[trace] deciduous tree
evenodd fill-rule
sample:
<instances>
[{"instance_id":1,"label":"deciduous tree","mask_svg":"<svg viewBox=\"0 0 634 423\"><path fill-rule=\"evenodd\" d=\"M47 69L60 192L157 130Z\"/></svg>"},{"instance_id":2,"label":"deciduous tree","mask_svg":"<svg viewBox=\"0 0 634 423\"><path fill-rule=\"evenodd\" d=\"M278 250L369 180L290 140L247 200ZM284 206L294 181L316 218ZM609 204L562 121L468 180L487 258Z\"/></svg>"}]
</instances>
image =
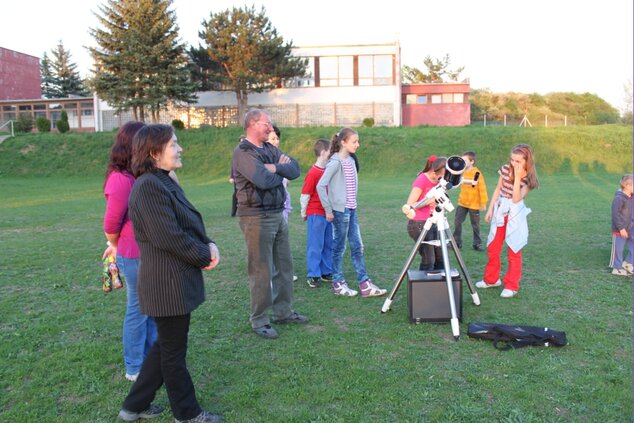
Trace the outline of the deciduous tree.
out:
<instances>
[{"instance_id":1,"label":"deciduous tree","mask_svg":"<svg viewBox=\"0 0 634 423\"><path fill-rule=\"evenodd\" d=\"M254 7L248 8L235 8L211 15L209 19L203 22L203 30L199 32L199 37L205 42L204 46L213 64L206 68L202 60L192 55L192 59L199 67L204 68L203 74L220 90L236 92L239 116L243 117L246 112L249 93L269 91L281 85L284 79L304 76L307 60L292 56L292 42L285 42L270 22L263 7L257 13Z\"/></svg>"},{"instance_id":2,"label":"deciduous tree","mask_svg":"<svg viewBox=\"0 0 634 423\"><path fill-rule=\"evenodd\" d=\"M464 66L453 70L448 69L450 63L450 59L448 53L441 59L432 59L429 55L425 57L423 63L427 69L426 72L414 67L403 66L402 73L402 80L406 83L437 83L453 81L457 83L460 73L464 71Z\"/></svg>"}]
</instances>

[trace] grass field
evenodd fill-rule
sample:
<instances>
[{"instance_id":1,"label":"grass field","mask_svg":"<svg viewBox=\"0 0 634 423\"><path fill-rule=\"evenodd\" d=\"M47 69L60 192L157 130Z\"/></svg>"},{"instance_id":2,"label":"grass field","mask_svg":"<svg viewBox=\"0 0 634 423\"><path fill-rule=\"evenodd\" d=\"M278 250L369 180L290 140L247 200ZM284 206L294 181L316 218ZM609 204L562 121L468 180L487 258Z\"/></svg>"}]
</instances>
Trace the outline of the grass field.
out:
<instances>
[{"instance_id":1,"label":"grass field","mask_svg":"<svg viewBox=\"0 0 634 423\"><path fill-rule=\"evenodd\" d=\"M472 305L466 285L460 341L454 341L449 324L409 324L407 317L407 287L403 283L388 314L379 313L384 299L338 298L325 288L309 289L303 280L305 228L297 209L291 214L290 227L296 275L295 309L310 316L312 323L303 327L279 327L281 337L273 342L256 337L249 328L245 249L237 219L229 217L231 185L225 182L227 155L235 133L230 132L217 148L204 149L204 132L180 135L183 140L191 139L181 179L185 192L203 215L210 235L219 245L222 258L218 269L205 273L207 300L193 315L188 360L201 405L231 422L624 422L632 420L632 278L610 275L607 266L610 250L610 204L621 173L631 168L631 130L589 128L588 132L553 130L551 138L531 135L540 163L540 188L528 195L530 239L524 251L524 276L519 296L502 300L496 290L480 291L481 307ZM113 422L128 389L121 357L121 326L125 305L125 292L102 293L100 289L101 254L106 244L101 230L104 205L101 189L105 146L97 133L81 148L60 139L19 138L0 146L0 344L0 422ZM379 128L362 136L359 212L368 272L380 286L391 289L413 245L405 230L406 220L400 212L421 156L431 153L459 153L474 144L491 193L495 182L493 171L518 139L515 131L469 132L469 128L443 134L439 129L420 130L426 142L414 155L398 157L407 146L384 144L409 134ZM471 340L465 335L469 321L527 324L567 331L569 345L560 349L532 347L502 353L489 342ZM289 150L302 159L303 174L309 160L309 143L324 129L289 130ZM473 280L481 278L487 255L466 248L461 251ZM62 154L67 167L43 140L69 146ZM298 208L300 180L290 184L294 207ZM348 253L343 263L349 280L354 280ZM165 391L161 390L155 402L168 406ZM466 223L464 245L470 245L470 225ZM168 412L156 422L172 421ZM29 169L39 177L20 176ZM448 192L455 201L457 189Z\"/></svg>"}]
</instances>

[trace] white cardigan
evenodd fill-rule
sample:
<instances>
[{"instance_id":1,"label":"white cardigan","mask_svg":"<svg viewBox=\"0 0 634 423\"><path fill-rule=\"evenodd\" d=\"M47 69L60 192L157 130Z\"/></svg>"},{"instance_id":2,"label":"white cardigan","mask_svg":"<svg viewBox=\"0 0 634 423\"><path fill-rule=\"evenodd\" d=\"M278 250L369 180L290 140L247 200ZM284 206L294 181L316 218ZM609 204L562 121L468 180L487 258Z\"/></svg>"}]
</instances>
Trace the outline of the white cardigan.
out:
<instances>
[{"instance_id":1,"label":"white cardigan","mask_svg":"<svg viewBox=\"0 0 634 423\"><path fill-rule=\"evenodd\" d=\"M508 220L505 237L505 241L511 250L516 253L520 251L527 243L528 239L528 233L527 216L531 213L531 209L527 207L522 200L514 204L510 198L500 197L496 203L492 217L490 229L487 241L487 246L493 241L498 227L504 226L504 217L508 214Z\"/></svg>"}]
</instances>

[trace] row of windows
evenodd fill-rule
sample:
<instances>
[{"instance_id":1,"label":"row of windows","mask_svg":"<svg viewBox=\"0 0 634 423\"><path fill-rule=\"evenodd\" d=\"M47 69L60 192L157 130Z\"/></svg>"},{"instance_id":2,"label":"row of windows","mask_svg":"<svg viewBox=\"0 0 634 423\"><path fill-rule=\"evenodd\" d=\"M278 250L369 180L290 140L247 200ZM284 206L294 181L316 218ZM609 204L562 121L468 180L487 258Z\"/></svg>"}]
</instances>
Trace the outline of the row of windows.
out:
<instances>
[{"instance_id":1,"label":"row of windows","mask_svg":"<svg viewBox=\"0 0 634 423\"><path fill-rule=\"evenodd\" d=\"M468 97L463 93L445 93L441 94L409 94L403 95L403 104L459 104L468 102Z\"/></svg>"},{"instance_id":2,"label":"row of windows","mask_svg":"<svg viewBox=\"0 0 634 423\"><path fill-rule=\"evenodd\" d=\"M47 110L47 104L22 104L18 105L2 105L2 111L7 112L25 111L38 110ZM80 103L75 102L73 103L63 103L65 104L52 103L48 104L48 110L69 109L77 109L79 104L79 108L84 109L93 109L93 102L80 102Z\"/></svg>"},{"instance_id":3,"label":"row of windows","mask_svg":"<svg viewBox=\"0 0 634 423\"><path fill-rule=\"evenodd\" d=\"M307 77L303 78L296 78L285 82L284 86L289 88L293 87L338 86L357 86L390 85L394 84L393 55L351 55L349 56L321 56L308 58Z\"/></svg>"}]
</instances>

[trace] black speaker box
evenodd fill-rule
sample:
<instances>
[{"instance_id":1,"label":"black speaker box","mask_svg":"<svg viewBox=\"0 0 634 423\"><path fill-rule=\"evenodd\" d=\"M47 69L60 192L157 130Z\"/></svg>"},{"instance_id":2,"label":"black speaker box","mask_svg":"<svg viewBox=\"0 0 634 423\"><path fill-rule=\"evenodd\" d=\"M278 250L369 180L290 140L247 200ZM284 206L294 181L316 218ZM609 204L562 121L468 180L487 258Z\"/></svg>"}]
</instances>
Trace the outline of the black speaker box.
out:
<instances>
[{"instance_id":1,"label":"black speaker box","mask_svg":"<svg viewBox=\"0 0 634 423\"><path fill-rule=\"evenodd\" d=\"M451 321L451 312L447 286L444 270L430 271L408 270L408 303L410 320L415 323L424 322L442 323ZM456 311L458 319L462 320L462 282L459 274L456 269L451 269L451 275Z\"/></svg>"}]
</instances>

